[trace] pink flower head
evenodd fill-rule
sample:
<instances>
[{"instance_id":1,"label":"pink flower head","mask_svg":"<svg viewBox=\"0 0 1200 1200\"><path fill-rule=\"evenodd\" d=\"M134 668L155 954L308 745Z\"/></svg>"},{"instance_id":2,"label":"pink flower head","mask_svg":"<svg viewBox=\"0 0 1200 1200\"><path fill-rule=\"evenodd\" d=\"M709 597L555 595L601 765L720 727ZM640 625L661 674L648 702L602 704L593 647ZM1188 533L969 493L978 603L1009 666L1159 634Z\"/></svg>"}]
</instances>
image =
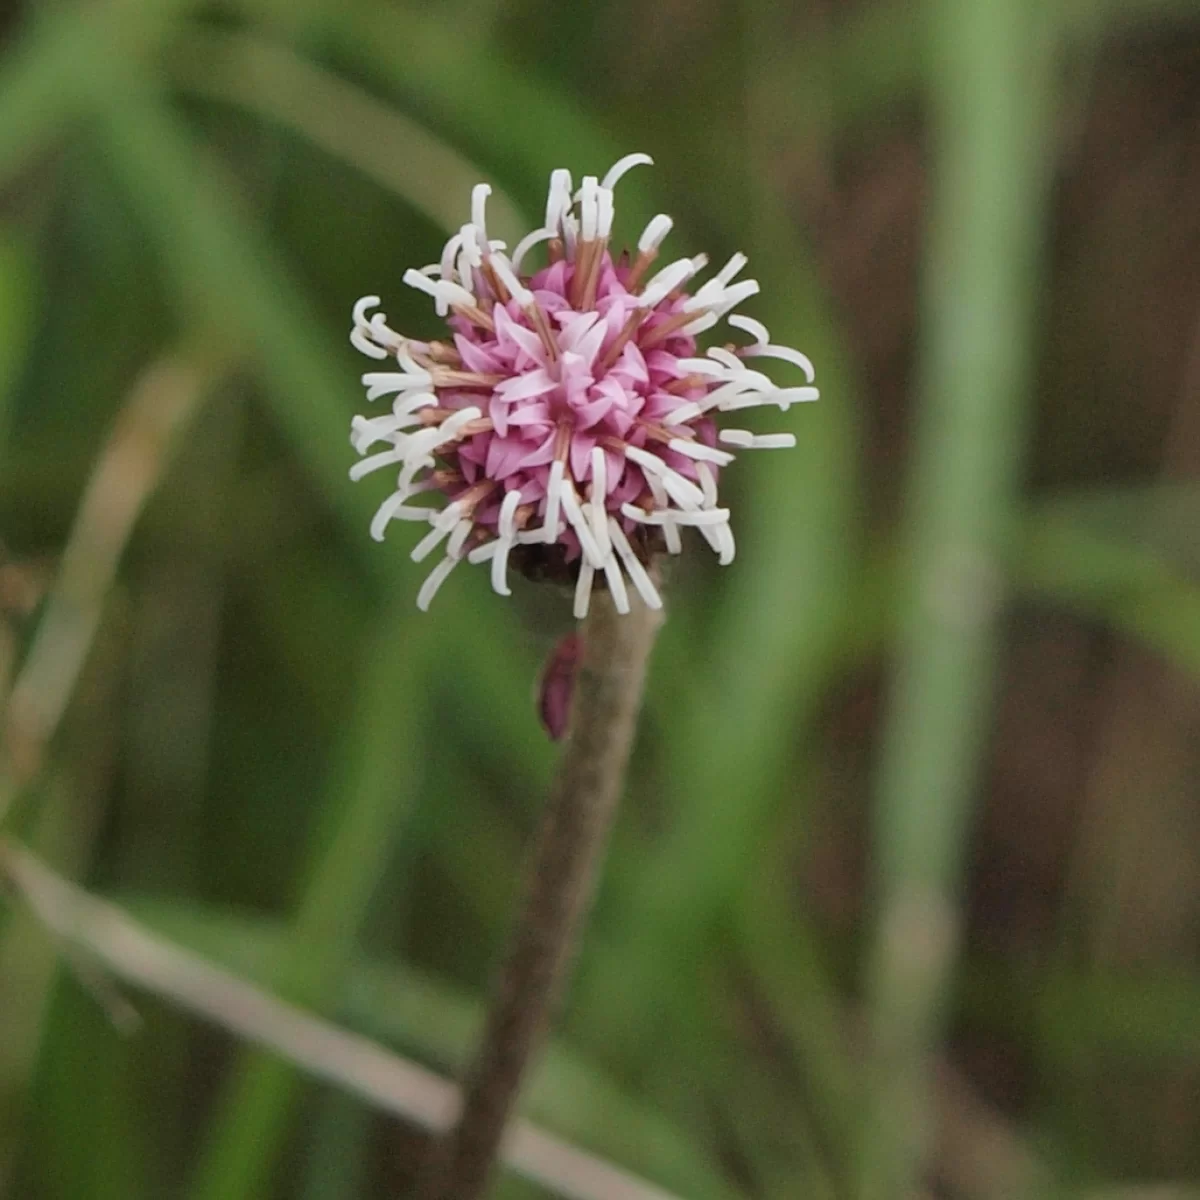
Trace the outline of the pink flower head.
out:
<instances>
[{"instance_id":1,"label":"pink flower head","mask_svg":"<svg viewBox=\"0 0 1200 1200\"><path fill-rule=\"evenodd\" d=\"M694 527L726 564L735 557L729 510L718 503L718 472L742 449L794 446L795 436L716 428L717 413L817 399L811 362L800 352L771 343L766 328L751 318L728 314L759 289L756 280L734 281L747 260L739 253L707 281L689 291L707 258L682 258L650 273L672 219L654 216L639 239L635 255L610 256L614 185L628 169L651 159L631 153L602 177L586 176L576 192L567 170L552 172L544 226L524 237L509 256L485 229L486 183L473 190L471 221L447 241L439 264L405 272L404 282L430 295L449 332L443 340L413 341L391 330L373 295L355 304L351 343L371 359L394 359L398 369L363 374L368 400L394 395L390 414L352 420L351 443L363 458L349 472L354 480L380 468L399 468L396 487L376 512L370 532L379 541L393 519L430 526L411 553L416 562L443 547L443 555L419 591L422 610L459 561L490 562L492 587L507 596L509 559L527 572L575 579L575 615L585 616L596 576L603 578L619 611L629 611L626 577L651 608L662 604L646 566L658 552L679 553L682 528ZM801 368L809 386L780 387L744 361L765 357L785 360ZM753 339L746 345L713 346L701 357L695 339L722 320ZM539 243L546 243L547 266L527 272L524 261ZM440 509L413 503L424 492L447 499Z\"/></svg>"}]
</instances>

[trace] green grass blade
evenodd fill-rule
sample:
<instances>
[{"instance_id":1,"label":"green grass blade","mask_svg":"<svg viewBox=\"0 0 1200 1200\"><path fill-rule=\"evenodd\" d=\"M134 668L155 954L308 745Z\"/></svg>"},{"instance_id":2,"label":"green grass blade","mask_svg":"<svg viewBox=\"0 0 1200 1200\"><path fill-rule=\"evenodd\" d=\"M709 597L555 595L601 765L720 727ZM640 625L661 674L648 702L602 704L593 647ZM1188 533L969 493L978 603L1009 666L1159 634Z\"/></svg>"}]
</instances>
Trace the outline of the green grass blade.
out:
<instances>
[{"instance_id":1,"label":"green grass blade","mask_svg":"<svg viewBox=\"0 0 1200 1200\"><path fill-rule=\"evenodd\" d=\"M939 1039L956 942L956 891L990 702L1003 546L1015 500L1031 370L1034 300L1044 213L1043 133L1049 120L1050 74L1046 21L1022 0L932 0L929 6L936 159L929 255L925 275L923 400L910 496L911 567L895 684L881 759L874 842L877 913L868 1006L873 1045L857 1194L863 1200L907 1196L919 1181L927 1153L929 1054Z\"/></svg>"}]
</instances>

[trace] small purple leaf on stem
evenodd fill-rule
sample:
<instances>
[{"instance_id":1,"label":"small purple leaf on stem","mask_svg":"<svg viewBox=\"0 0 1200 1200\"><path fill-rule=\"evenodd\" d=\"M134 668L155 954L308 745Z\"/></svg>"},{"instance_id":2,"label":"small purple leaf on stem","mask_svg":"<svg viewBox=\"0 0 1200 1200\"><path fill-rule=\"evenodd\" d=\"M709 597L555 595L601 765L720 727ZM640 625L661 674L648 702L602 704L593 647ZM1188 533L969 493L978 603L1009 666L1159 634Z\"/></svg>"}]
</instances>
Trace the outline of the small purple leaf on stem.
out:
<instances>
[{"instance_id":1,"label":"small purple leaf on stem","mask_svg":"<svg viewBox=\"0 0 1200 1200\"><path fill-rule=\"evenodd\" d=\"M562 637L553 648L540 678L537 694L538 711L542 724L552 740L560 741L567 729L578 664L582 653L582 640L579 634L572 632Z\"/></svg>"}]
</instances>

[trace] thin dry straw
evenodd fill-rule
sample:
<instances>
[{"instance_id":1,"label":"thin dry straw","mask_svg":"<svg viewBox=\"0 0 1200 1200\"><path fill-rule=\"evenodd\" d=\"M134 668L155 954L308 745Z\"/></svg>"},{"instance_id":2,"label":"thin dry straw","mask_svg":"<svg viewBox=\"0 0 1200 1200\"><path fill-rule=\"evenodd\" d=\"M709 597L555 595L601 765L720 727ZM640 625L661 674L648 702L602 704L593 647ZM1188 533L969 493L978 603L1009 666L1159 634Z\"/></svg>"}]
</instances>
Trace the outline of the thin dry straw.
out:
<instances>
[{"instance_id":1,"label":"thin dry straw","mask_svg":"<svg viewBox=\"0 0 1200 1200\"><path fill-rule=\"evenodd\" d=\"M450 1082L372 1042L319 1019L145 929L117 907L96 899L57 875L27 851L11 841L0 839L0 876L13 884L47 928L121 979L170 1000L207 1021L275 1052L310 1074L336 1084L378 1108L429 1129L445 1128L453 1114L458 1092ZM517 1121L504 1147L504 1159L513 1169L568 1200L677 1200L675 1196L557 1139L524 1121Z\"/></svg>"},{"instance_id":2,"label":"thin dry straw","mask_svg":"<svg viewBox=\"0 0 1200 1200\"><path fill-rule=\"evenodd\" d=\"M170 354L149 365L138 379L96 463L83 496L36 635L0 715L0 824L22 786L39 770L45 748L57 728L91 648L122 555L142 509L158 483L181 430L194 417L206 387L213 381L213 366Z\"/></svg>"}]
</instances>

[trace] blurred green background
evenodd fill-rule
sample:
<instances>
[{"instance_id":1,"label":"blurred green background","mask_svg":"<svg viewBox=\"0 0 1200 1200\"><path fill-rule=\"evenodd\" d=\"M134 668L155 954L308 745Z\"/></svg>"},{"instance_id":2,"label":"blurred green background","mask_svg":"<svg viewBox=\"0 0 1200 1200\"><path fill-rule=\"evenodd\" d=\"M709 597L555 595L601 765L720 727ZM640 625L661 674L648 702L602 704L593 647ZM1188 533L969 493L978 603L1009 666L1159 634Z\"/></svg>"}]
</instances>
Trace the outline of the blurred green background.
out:
<instances>
[{"instance_id":1,"label":"blurred green background","mask_svg":"<svg viewBox=\"0 0 1200 1200\"><path fill-rule=\"evenodd\" d=\"M8 858L17 843L163 937L446 1076L467 1058L555 752L534 719L533 680L570 614L565 596L520 582L504 602L480 570L457 572L423 616L402 530L378 548L366 532L383 484L346 480L363 361L345 342L354 300L378 292L396 328L432 333L430 307L399 282L467 218L470 184L489 179L500 237L540 221L549 170L598 171L633 149L657 159L620 185L616 235L632 239L657 210L675 215L674 253L747 251L764 291L743 309L815 360L823 400L788 414L798 450L745 457L727 474L740 555L726 571L698 543L675 568L628 792L560 1031L526 1095L527 1116L566 1140L681 1197L1172 1198L1200 1192L1200 4L1183 0L651 0L416 3L257 0L29 2L4 8L0 95L0 813ZM99 969L86 932L54 936L13 887L0 901L0 1195L21 1200L403 1196L423 1148L422 1132ZM552 1194L507 1172L497 1196ZM139 1031L122 1030L119 989L141 1015Z\"/></svg>"}]
</instances>

